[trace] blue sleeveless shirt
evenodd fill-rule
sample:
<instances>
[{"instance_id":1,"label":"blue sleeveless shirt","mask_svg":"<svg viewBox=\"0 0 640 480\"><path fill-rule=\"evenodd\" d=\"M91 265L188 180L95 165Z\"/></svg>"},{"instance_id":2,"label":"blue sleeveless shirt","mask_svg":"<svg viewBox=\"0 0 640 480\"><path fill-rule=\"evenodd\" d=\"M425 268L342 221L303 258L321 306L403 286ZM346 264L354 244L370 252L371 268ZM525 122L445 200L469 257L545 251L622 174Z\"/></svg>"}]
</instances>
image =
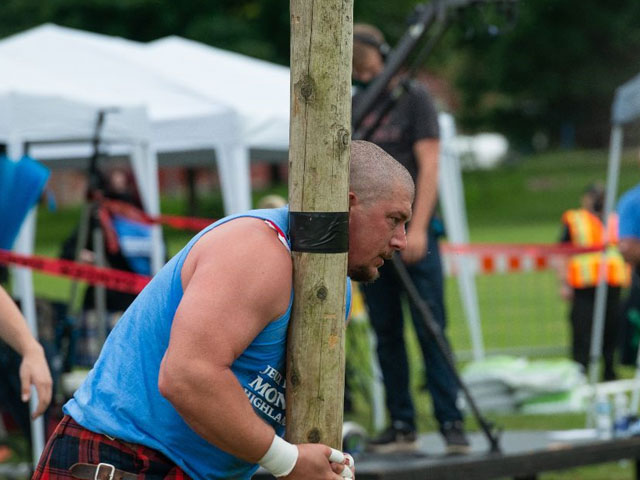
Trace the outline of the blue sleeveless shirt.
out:
<instances>
[{"instance_id":1,"label":"blue sleeveless shirt","mask_svg":"<svg viewBox=\"0 0 640 480\"><path fill-rule=\"evenodd\" d=\"M168 345L173 318L182 296L181 270L188 253L201 236L217 226L239 217L253 217L271 221L283 232L288 245L288 207L277 209L257 210L224 218L201 231L174 257L157 274L126 311L108 337L99 358L85 381L64 407L64 411L85 428L128 442L140 444L160 451L195 479L249 479L257 469L257 465L248 463L221 450L206 441L190 428L174 408L158 391L158 381L160 364ZM246 393L247 397L257 414L274 428L278 436L284 435L285 415L285 366L286 338L293 300L293 291L285 314L265 327L242 354L232 364L231 369ZM347 279L347 317L350 305L351 285Z\"/></svg>"}]
</instances>

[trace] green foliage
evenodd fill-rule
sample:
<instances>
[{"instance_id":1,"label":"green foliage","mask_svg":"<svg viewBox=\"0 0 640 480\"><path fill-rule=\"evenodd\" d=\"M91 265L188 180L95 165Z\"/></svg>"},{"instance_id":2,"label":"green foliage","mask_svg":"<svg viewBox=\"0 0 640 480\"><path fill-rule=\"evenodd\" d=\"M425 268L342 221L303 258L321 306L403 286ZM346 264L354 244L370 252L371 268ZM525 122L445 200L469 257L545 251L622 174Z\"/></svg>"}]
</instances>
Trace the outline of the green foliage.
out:
<instances>
[{"instance_id":1,"label":"green foliage","mask_svg":"<svg viewBox=\"0 0 640 480\"><path fill-rule=\"evenodd\" d=\"M149 41L169 35L178 35L218 47L281 63L288 63L289 41L289 21L288 8L283 8L283 4L274 0L249 0L241 1L221 0L213 2L205 0L185 0L178 2L170 0L53 0L46 2L35 0L7 0L0 3L0 38L48 22L70 27L142 41Z\"/></svg>"},{"instance_id":2,"label":"green foliage","mask_svg":"<svg viewBox=\"0 0 640 480\"><path fill-rule=\"evenodd\" d=\"M531 151L533 135L538 132L546 135L554 146L560 144L599 147L606 146L609 132L610 107L615 89L637 73L640 35L636 26L640 20L640 3L633 0L617 0L612 2L557 0L518 0L514 15L500 2L484 2L451 14L451 27L428 61L429 70L456 85L460 105L456 114L460 127L469 131L497 130L508 135L515 146L522 150ZM413 9L414 2L395 2L369 1L355 4L355 20L375 23L385 32L392 46L406 30L406 18Z\"/></svg>"},{"instance_id":3,"label":"green foliage","mask_svg":"<svg viewBox=\"0 0 640 480\"><path fill-rule=\"evenodd\" d=\"M577 144L605 146L608 135L610 107L615 88L637 73L640 34L635 26L640 19L640 4L633 0L620 0L609 2L588 0L577 3L570 0L545 0L527 1L519 0L519 15L513 28L492 39L467 40L458 32L459 46L465 53L465 59L455 79L462 96L462 121L469 127L478 129L491 128L511 133L522 140L529 140L535 131L546 132L557 145L563 128L575 128Z\"/></svg>"},{"instance_id":4,"label":"green foliage","mask_svg":"<svg viewBox=\"0 0 640 480\"><path fill-rule=\"evenodd\" d=\"M525 229L519 240L512 237L507 241L554 242L559 234L560 216L564 210L578 206L581 194L588 185L596 181L605 183L607 175L608 152L601 150L585 151L558 151L542 155L524 157L521 161L503 166L497 170L465 172L463 177L472 241L490 241L479 227L490 225L493 232L505 225L513 231L515 227ZM619 181L618 193L628 189L640 180L635 152L629 151L623 156ZM552 225L552 231L545 230L541 225ZM500 235L494 235L493 241L499 241Z\"/></svg>"}]
</instances>

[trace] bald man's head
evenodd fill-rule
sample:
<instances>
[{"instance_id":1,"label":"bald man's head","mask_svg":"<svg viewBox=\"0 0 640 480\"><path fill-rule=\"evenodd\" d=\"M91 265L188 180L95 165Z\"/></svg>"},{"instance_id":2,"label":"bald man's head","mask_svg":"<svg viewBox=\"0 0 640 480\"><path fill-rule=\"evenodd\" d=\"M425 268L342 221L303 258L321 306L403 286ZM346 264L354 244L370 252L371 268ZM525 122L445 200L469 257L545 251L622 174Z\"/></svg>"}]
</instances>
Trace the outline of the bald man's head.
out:
<instances>
[{"instance_id":1,"label":"bald man's head","mask_svg":"<svg viewBox=\"0 0 640 480\"><path fill-rule=\"evenodd\" d=\"M350 191L356 194L360 202L369 203L376 200L388 198L397 185L402 186L410 192L413 199L415 191L414 183L408 171L396 160L382 149L371 142L357 140L352 142L351 147L350 180Z\"/></svg>"},{"instance_id":2,"label":"bald man's head","mask_svg":"<svg viewBox=\"0 0 640 480\"><path fill-rule=\"evenodd\" d=\"M411 176L403 166L383 150L370 142L354 141L351 147L351 159L349 205L349 240L348 273L353 280L364 282L372 281L379 275L378 270L386 260L391 259L394 251L402 250L406 245L405 223L411 218L415 189Z\"/></svg>"}]
</instances>

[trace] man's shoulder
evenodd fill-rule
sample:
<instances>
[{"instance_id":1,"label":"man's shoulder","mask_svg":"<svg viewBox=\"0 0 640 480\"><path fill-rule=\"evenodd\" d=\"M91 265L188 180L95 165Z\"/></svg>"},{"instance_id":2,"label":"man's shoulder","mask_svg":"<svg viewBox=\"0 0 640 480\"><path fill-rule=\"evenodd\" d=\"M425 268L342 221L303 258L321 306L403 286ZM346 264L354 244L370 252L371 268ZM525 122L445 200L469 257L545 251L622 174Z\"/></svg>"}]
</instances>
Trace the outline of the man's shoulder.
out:
<instances>
[{"instance_id":1,"label":"man's shoulder","mask_svg":"<svg viewBox=\"0 0 640 480\"><path fill-rule=\"evenodd\" d=\"M409 82L407 92L403 102L404 106L403 108L416 112L421 122L426 120L437 123L437 113L436 102L426 86L422 83L414 79Z\"/></svg>"},{"instance_id":2,"label":"man's shoulder","mask_svg":"<svg viewBox=\"0 0 640 480\"><path fill-rule=\"evenodd\" d=\"M580 213L580 209L568 209L563 212L562 217L563 221L567 221L574 217L579 211Z\"/></svg>"},{"instance_id":3,"label":"man's shoulder","mask_svg":"<svg viewBox=\"0 0 640 480\"><path fill-rule=\"evenodd\" d=\"M623 208L629 204L633 204L640 203L640 183L632 188L626 191L621 197L618 203L618 209Z\"/></svg>"},{"instance_id":4,"label":"man's shoulder","mask_svg":"<svg viewBox=\"0 0 640 480\"><path fill-rule=\"evenodd\" d=\"M407 90L409 94L418 97L431 98L430 92L427 86L423 83L415 79L410 79L407 85Z\"/></svg>"},{"instance_id":5,"label":"man's shoulder","mask_svg":"<svg viewBox=\"0 0 640 480\"><path fill-rule=\"evenodd\" d=\"M274 268L279 265L283 268L290 268L291 258L288 248L282 244L287 242L287 238L280 238L285 232L275 229L267 222L268 218L255 215L248 215L234 218L230 221L222 224L203 235L192 249L187 258L187 263L196 264L213 269L225 267L232 270L242 271L240 267L247 264L250 269L257 265L261 265L267 268Z\"/></svg>"},{"instance_id":6,"label":"man's shoulder","mask_svg":"<svg viewBox=\"0 0 640 480\"><path fill-rule=\"evenodd\" d=\"M625 196L634 197L640 197L640 182L633 187L625 192Z\"/></svg>"}]
</instances>

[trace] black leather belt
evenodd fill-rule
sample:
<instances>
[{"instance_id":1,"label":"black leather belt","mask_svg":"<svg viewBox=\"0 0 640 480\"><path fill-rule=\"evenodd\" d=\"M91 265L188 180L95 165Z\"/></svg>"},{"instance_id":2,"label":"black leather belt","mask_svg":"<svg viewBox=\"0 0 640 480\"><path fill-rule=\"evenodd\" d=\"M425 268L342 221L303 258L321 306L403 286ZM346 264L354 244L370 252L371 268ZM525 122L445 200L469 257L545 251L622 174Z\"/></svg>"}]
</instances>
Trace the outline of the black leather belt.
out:
<instances>
[{"instance_id":1,"label":"black leather belt","mask_svg":"<svg viewBox=\"0 0 640 480\"><path fill-rule=\"evenodd\" d=\"M107 463L92 464L80 463L76 463L70 467L70 471L73 477L83 480L137 480L138 476L135 474L120 470L116 468L112 465Z\"/></svg>"}]
</instances>

